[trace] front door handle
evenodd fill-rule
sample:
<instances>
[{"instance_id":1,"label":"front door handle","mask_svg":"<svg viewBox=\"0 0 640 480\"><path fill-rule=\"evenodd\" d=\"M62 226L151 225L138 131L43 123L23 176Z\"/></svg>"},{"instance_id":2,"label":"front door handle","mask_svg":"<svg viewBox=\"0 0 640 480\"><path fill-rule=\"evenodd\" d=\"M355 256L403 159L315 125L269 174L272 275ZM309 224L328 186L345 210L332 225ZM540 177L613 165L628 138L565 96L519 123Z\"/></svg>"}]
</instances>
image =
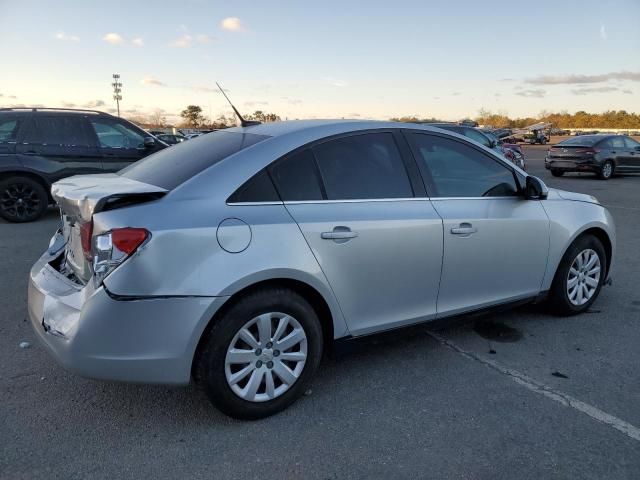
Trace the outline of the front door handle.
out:
<instances>
[{"instance_id":1,"label":"front door handle","mask_svg":"<svg viewBox=\"0 0 640 480\"><path fill-rule=\"evenodd\" d=\"M451 228L451 233L455 235L465 236L469 236L477 232L477 228L473 227L472 224L464 222L459 225L459 227L457 227Z\"/></svg>"},{"instance_id":2,"label":"front door handle","mask_svg":"<svg viewBox=\"0 0 640 480\"><path fill-rule=\"evenodd\" d=\"M333 240L338 243L342 243L347 241L358 236L358 233L351 230L350 228L338 226L329 232L321 232L321 238L327 240Z\"/></svg>"}]
</instances>

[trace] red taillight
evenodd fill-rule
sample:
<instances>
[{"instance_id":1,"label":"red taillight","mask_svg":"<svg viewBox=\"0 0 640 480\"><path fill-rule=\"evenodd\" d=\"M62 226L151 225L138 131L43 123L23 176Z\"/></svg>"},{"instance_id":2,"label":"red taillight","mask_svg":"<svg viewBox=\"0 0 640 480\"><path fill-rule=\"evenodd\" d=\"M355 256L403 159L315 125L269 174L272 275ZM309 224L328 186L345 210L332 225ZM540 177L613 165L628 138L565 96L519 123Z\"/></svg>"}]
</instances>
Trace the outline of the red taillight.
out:
<instances>
[{"instance_id":1,"label":"red taillight","mask_svg":"<svg viewBox=\"0 0 640 480\"><path fill-rule=\"evenodd\" d=\"M92 236L93 224L91 220L90 222L84 223L80 225L80 233L81 245L84 255L87 259L91 259L91 240Z\"/></svg>"},{"instance_id":2,"label":"red taillight","mask_svg":"<svg viewBox=\"0 0 640 480\"><path fill-rule=\"evenodd\" d=\"M143 228L136 228L129 227L125 228L121 228L112 230L111 235L113 245L120 251L128 255L132 254L149 236L149 232Z\"/></svg>"}]
</instances>

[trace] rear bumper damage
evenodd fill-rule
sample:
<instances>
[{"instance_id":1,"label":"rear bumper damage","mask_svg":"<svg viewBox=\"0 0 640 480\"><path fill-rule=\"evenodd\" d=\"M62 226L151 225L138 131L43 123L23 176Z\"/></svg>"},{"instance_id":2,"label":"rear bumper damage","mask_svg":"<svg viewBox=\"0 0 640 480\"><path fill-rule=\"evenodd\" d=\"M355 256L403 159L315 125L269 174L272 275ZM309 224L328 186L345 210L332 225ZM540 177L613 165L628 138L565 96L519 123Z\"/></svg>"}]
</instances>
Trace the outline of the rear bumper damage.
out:
<instances>
[{"instance_id":1,"label":"rear bumper damage","mask_svg":"<svg viewBox=\"0 0 640 480\"><path fill-rule=\"evenodd\" d=\"M592 159L580 160L576 160L552 158L547 157L545 160L545 168L548 170L552 170L576 172L584 171L595 172L599 172L601 169L601 165L596 161Z\"/></svg>"},{"instance_id":2,"label":"rear bumper damage","mask_svg":"<svg viewBox=\"0 0 640 480\"><path fill-rule=\"evenodd\" d=\"M122 300L113 297L101 286L94 290L91 281L85 286L74 283L56 270L50 263L56 257L46 252L35 264L30 273L28 292L28 309L30 321L38 337L62 366L79 375L99 379L146 383L185 384L190 381L192 361L200 336L214 312L224 301L226 297L153 297Z\"/></svg>"}]
</instances>

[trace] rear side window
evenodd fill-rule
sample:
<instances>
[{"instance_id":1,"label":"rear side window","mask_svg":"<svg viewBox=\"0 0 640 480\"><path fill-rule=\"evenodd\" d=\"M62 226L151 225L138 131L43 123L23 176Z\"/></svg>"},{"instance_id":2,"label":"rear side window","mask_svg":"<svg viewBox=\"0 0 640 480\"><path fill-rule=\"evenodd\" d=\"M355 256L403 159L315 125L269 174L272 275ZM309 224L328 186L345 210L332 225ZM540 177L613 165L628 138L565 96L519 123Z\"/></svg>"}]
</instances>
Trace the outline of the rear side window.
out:
<instances>
[{"instance_id":1,"label":"rear side window","mask_svg":"<svg viewBox=\"0 0 640 480\"><path fill-rule=\"evenodd\" d=\"M312 148L320 171L326 192L327 200L405 198L414 197L407 173L399 151L391 133L372 133L333 139Z\"/></svg>"},{"instance_id":2,"label":"rear side window","mask_svg":"<svg viewBox=\"0 0 640 480\"><path fill-rule=\"evenodd\" d=\"M119 174L128 178L171 190L218 162L240 151L268 138L269 136L235 132L226 132L220 131L195 138L164 149L149 156L121 170Z\"/></svg>"},{"instance_id":3,"label":"rear side window","mask_svg":"<svg viewBox=\"0 0 640 480\"><path fill-rule=\"evenodd\" d=\"M78 146L91 146L91 142L85 128L85 123L83 118L79 116L65 115L54 116L34 115L26 135L25 141L30 144L49 145Z\"/></svg>"},{"instance_id":4,"label":"rear side window","mask_svg":"<svg viewBox=\"0 0 640 480\"><path fill-rule=\"evenodd\" d=\"M16 141L18 130L21 123L21 119L17 116L13 115L8 115L0 114L0 143L11 142Z\"/></svg>"},{"instance_id":5,"label":"rear side window","mask_svg":"<svg viewBox=\"0 0 640 480\"><path fill-rule=\"evenodd\" d=\"M144 137L129 126L123 123L106 119L97 119L91 118L89 121L97 137L99 146L103 148L144 148Z\"/></svg>"},{"instance_id":6,"label":"rear side window","mask_svg":"<svg viewBox=\"0 0 640 480\"><path fill-rule=\"evenodd\" d=\"M323 199L323 196L313 154L310 150L306 149L277 162L270 168L270 172L276 187L283 201L310 201Z\"/></svg>"},{"instance_id":7,"label":"rear side window","mask_svg":"<svg viewBox=\"0 0 640 480\"><path fill-rule=\"evenodd\" d=\"M264 202L281 201L266 170L262 170L239 188L236 192L229 197L228 202L231 203L256 202Z\"/></svg>"},{"instance_id":8,"label":"rear side window","mask_svg":"<svg viewBox=\"0 0 640 480\"><path fill-rule=\"evenodd\" d=\"M610 148L615 149L625 149L626 147L624 139L622 136L617 136L609 139Z\"/></svg>"}]
</instances>

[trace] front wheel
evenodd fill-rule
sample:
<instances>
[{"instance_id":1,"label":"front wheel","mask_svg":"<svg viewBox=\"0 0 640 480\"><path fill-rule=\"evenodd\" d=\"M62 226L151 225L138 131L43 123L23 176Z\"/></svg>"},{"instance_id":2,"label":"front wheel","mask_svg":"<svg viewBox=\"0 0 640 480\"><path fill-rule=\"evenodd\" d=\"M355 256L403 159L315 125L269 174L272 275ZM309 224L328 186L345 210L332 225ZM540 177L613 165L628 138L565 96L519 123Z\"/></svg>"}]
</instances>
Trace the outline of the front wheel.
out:
<instances>
[{"instance_id":1,"label":"front wheel","mask_svg":"<svg viewBox=\"0 0 640 480\"><path fill-rule=\"evenodd\" d=\"M555 314L564 315L574 315L586 311L596 299L600 292L606 275L606 256L604 248L600 240L590 234L578 238L567 250L560 263L553 281L549 297L549 304Z\"/></svg>"},{"instance_id":2,"label":"front wheel","mask_svg":"<svg viewBox=\"0 0 640 480\"><path fill-rule=\"evenodd\" d=\"M286 408L303 394L314 375L320 362L323 346L322 330L317 315L312 307L304 298L294 291L278 288L266 288L252 292L231 306L214 324L206 339L196 364L195 376L206 392L212 403L224 413L237 419L258 419L272 415Z\"/></svg>"}]
</instances>

